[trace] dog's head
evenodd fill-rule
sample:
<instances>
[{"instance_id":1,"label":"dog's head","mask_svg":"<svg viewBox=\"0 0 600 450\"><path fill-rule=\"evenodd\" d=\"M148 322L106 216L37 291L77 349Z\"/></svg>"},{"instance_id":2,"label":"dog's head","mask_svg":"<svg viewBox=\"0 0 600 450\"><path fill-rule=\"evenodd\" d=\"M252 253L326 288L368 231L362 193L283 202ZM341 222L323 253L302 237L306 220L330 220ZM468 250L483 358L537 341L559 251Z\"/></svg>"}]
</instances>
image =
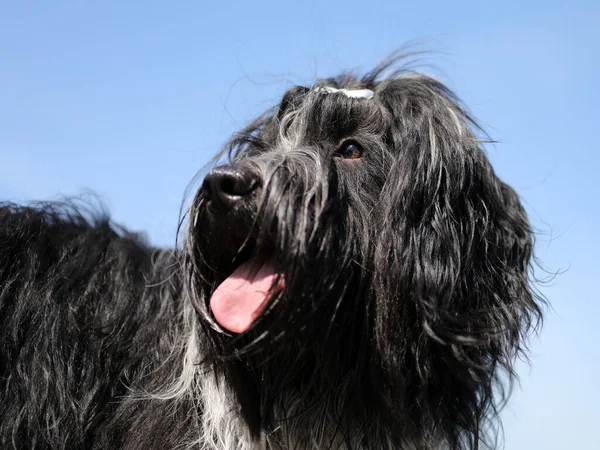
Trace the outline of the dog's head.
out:
<instances>
[{"instance_id":1,"label":"dog's head","mask_svg":"<svg viewBox=\"0 0 600 450\"><path fill-rule=\"evenodd\" d=\"M229 163L215 168L206 177L191 209L186 258L193 301L213 345L213 356L237 390L247 422L265 428L272 419L264 402L280 401L284 393L304 399L294 412L310 408L329 395L336 396L338 419L365 425L371 416L391 442L447 443L451 447L468 447L483 435L485 419L494 416L504 393L494 391L502 374L512 377L514 360L523 350L528 332L541 316L540 301L530 285L529 272L532 255L532 231L517 194L496 176L482 149L481 130L449 89L433 78L421 74L399 71L383 78L391 63L385 63L361 78L348 75L319 81L312 87L293 87L279 103L235 136L229 145ZM261 412L251 407L262 403Z\"/></svg>"}]
</instances>

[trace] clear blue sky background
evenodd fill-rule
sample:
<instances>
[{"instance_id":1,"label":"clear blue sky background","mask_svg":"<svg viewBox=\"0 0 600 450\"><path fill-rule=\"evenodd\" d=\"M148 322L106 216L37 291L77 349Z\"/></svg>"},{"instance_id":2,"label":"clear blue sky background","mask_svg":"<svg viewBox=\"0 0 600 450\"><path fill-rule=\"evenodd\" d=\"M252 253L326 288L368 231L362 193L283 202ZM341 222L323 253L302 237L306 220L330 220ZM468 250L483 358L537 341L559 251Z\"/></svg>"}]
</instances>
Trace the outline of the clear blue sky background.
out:
<instances>
[{"instance_id":1,"label":"clear blue sky background","mask_svg":"<svg viewBox=\"0 0 600 450\"><path fill-rule=\"evenodd\" d=\"M533 342L533 366L520 365L522 383L504 414L506 449L600 449L599 415L600 391L600 308L597 289L599 242L597 229L600 218L599 157L600 4L593 1L461 2L434 0L427 2L374 1L286 2L282 1L176 2L133 1L55 2L0 2L0 198L20 201L57 198L57 194L76 194L89 189L101 195L117 222L147 233L153 243L172 246L183 193L189 181L233 131L277 100L291 83L311 83L316 76L330 76L345 68L368 69L399 45L416 38L425 42L424 47L445 53L428 59L435 67L427 68L454 88L499 144L487 150L499 174L519 191L539 232L537 254L551 271L567 270L542 290L553 303L540 339Z\"/></svg>"}]
</instances>

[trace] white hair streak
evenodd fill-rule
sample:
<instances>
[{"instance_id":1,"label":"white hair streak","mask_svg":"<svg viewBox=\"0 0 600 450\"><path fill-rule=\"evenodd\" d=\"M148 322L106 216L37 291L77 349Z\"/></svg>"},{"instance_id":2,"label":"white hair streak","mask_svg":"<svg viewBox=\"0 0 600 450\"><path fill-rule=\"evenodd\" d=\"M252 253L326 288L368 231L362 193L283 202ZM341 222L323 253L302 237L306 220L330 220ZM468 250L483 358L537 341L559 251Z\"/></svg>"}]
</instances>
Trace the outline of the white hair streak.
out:
<instances>
[{"instance_id":1,"label":"white hair streak","mask_svg":"<svg viewBox=\"0 0 600 450\"><path fill-rule=\"evenodd\" d=\"M181 344L174 349L172 356L183 355L180 370L174 378L157 392L145 393L144 398L160 401L191 401L195 407L190 413L198 415L196 422L200 425L196 439L183 443L182 448L202 450L251 450L256 448L255 443L243 423L239 413L239 407L233 400L233 395L224 380L218 380L215 373L202 364L202 344L198 320L191 304L185 304L183 316L185 330Z\"/></svg>"}]
</instances>

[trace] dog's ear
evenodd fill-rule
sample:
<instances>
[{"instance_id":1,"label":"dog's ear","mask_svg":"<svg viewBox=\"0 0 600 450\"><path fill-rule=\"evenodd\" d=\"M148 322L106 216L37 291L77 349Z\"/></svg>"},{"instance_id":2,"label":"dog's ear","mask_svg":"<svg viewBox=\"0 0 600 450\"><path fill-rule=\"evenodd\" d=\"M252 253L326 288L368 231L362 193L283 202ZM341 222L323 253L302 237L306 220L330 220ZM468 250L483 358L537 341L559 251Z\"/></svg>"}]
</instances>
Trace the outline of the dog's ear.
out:
<instances>
[{"instance_id":1,"label":"dog's ear","mask_svg":"<svg viewBox=\"0 0 600 450\"><path fill-rule=\"evenodd\" d=\"M377 227L377 243L374 260L373 309L377 354L388 385L383 395L404 394L402 399L391 399L399 405L408 399L411 403L406 413L418 429L434 428L445 435L452 448L466 446L480 438L482 420L495 416L497 406L504 400L504 392L492 392L502 371L512 379L514 359L524 350L528 333L541 317L540 300L530 284L530 264L532 256L532 232L525 212L516 193L495 175L472 129L474 124L452 93L437 81L426 77L406 77L381 85L377 96L391 115L390 167L381 196L381 227Z\"/></svg>"},{"instance_id":2,"label":"dog's ear","mask_svg":"<svg viewBox=\"0 0 600 450\"><path fill-rule=\"evenodd\" d=\"M216 161L224 154L228 154L230 160L232 160L255 155L269 148L277 141L277 137L281 131L281 122L287 113L299 107L309 89L305 87L297 86L288 90L284 95L281 102L278 106L269 109L248 124L233 136L225 146L223 151L217 154L214 160Z\"/></svg>"},{"instance_id":3,"label":"dog's ear","mask_svg":"<svg viewBox=\"0 0 600 450\"><path fill-rule=\"evenodd\" d=\"M289 89L284 95L278 109L276 116L279 122L282 118L288 111L293 110L299 107L303 101L305 96L311 89L301 86L296 86Z\"/></svg>"}]
</instances>

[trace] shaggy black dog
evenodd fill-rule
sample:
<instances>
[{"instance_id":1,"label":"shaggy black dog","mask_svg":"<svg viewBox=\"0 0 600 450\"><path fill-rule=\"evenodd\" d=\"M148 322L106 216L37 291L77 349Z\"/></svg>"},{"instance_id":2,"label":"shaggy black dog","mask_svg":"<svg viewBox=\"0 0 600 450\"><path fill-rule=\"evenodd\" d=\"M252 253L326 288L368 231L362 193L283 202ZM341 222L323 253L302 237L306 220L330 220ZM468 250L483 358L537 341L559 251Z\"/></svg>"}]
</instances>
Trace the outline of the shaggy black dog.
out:
<instances>
[{"instance_id":1,"label":"shaggy black dog","mask_svg":"<svg viewBox=\"0 0 600 450\"><path fill-rule=\"evenodd\" d=\"M391 59L361 78L345 75L290 89L280 102L236 135L225 150L229 162L209 172L186 214L188 229L183 249L165 251L151 248L143 240L74 202L25 206L4 204L0 210L0 447L27 449L295 449L470 449L498 445L498 411L508 396L515 359L524 353L528 336L539 321L543 302L531 286L532 232L518 195L495 175L482 149L481 131L451 91L431 77L393 68L398 58Z\"/></svg>"}]
</instances>

